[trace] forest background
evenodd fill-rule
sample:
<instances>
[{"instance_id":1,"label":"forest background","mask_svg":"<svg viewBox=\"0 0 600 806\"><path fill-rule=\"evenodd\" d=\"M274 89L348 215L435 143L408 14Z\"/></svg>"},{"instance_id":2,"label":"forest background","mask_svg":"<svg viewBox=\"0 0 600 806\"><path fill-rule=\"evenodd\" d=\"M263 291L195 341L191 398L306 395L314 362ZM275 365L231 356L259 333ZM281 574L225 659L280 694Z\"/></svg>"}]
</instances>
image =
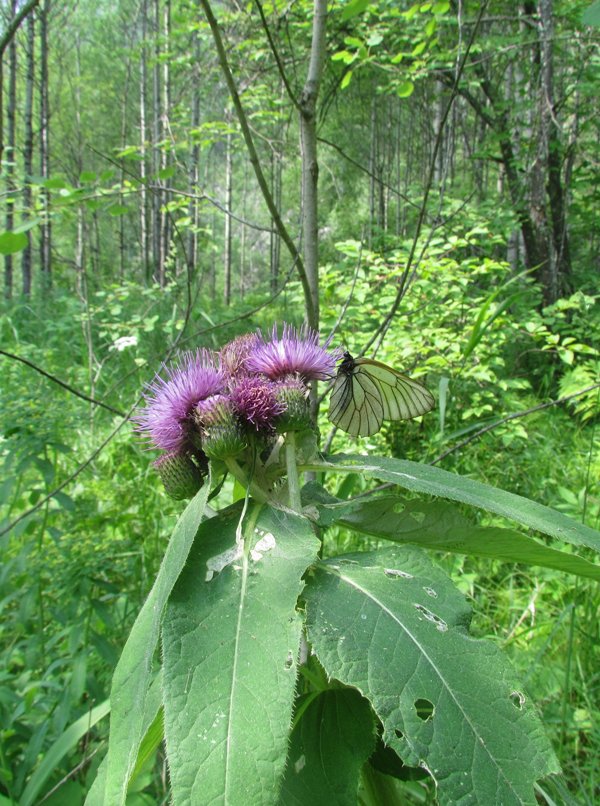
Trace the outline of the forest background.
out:
<instances>
[{"instance_id":1,"label":"forest background","mask_svg":"<svg viewBox=\"0 0 600 806\"><path fill-rule=\"evenodd\" d=\"M556 0L432 2L333 0L316 42L313 23L324 3L213 3L203 0L3 1L1 106L3 303L0 330L2 365L0 528L0 803L80 804L106 747L107 719L89 725L91 709L107 701L111 674L133 620L151 584L180 505L169 500L128 418L160 364L181 349L218 346L258 326L308 320L354 354L365 352L425 381L438 398L437 410L420 422L390 424L359 447L430 463L530 497L597 528L600 524L599 394L600 142L600 9L597 3ZM507 651L537 703L577 802L598 803L600 644L597 585L549 570L440 553L438 559L475 606L474 633L494 640ZM128 804L168 802L168 774L160 748L139 775ZM322 403L322 442L339 450L356 448L347 436L330 433ZM434 791L421 781L407 795L409 802L430 802ZM365 539L336 529L330 539L355 550ZM361 488L356 477L334 492L344 498Z\"/></svg>"}]
</instances>

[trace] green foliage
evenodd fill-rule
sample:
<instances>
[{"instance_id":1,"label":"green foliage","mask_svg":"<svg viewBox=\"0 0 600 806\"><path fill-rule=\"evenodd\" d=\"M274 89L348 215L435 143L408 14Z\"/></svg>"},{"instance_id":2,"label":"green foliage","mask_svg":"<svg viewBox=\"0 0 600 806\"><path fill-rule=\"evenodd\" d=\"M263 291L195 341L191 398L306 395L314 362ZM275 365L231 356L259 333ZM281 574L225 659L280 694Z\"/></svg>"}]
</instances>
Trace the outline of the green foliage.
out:
<instances>
[{"instance_id":1,"label":"green foliage","mask_svg":"<svg viewBox=\"0 0 600 806\"><path fill-rule=\"evenodd\" d=\"M421 504L398 513L378 496L333 503L319 485L308 486L304 517L274 504L239 503L200 523L209 485L190 502L175 530L155 586L132 631L113 682L111 737L108 764L87 802L95 804L100 787L110 803L123 803L143 735L159 710L155 699L148 713L151 664L161 623L164 673L161 687L166 745L174 801L258 799L266 803L298 803L308 795L318 801L333 796L353 802L360 773L372 789L378 767L367 761L375 747L375 726L380 724L385 745L396 753L399 768L422 768L434 779L439 803L454 803L470 797L481 803L500 794L503 802L534 803L533 783L560 770L535 710L510 665L495 645L469 637L470 609L446 573L416 548L404 546L317 559L318 544L307 520L316 506L322 526L341 524L401 542L427 542L428 534L443 536L436 548L446 548L448 512ZM340 456L299 467L390 481L414 492L432 493L484 508L573 543L600 549L600 534L535 503L441 470L394 459ZM489 556L506 557L506 546L496 528L480 529L453 549L478 554L477 542L487 542ZM299 670L303 678L292 721L296 665L304 618L307 637L327 677L322 676L315 661L302 653ZM510 532L512 558L523 562L553 559L541 546L537 557L528 539ZM567 555L563 568L589 573L584 561L570 563ZM452 513L460 534L465 532L464 521ZM340 684L361 693L363 700L340 688ZM318 742L313 744L317 714L320 719Z\"/></svg>"},{"instance_id":2,"label":"green foliage","mask_svg":"<svg viewBox=\"0 0 600 806\"><path fill-rule=\"evenodd\" d=\"M425 768L437 783L437 798L442 805L469 802L535 803L531 782L560 769L541 730L535 707L521 691L513 670L493 645L471 639L465 629L469 622L469 609L448 578L416 548L397 548L335 557L317 566L314 583L307 588L307 633L327 674L357 689L367 697L383 725L383 739L409 766Z\"/></svg>"}]
</instances>

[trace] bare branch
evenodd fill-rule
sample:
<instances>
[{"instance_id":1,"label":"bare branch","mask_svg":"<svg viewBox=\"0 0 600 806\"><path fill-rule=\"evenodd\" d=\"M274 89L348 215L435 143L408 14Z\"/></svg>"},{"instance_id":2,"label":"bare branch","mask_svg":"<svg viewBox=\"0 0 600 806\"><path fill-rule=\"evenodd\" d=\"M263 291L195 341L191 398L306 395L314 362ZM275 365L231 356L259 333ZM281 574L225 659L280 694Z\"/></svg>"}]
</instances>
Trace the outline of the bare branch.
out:
<instances>
[{"instance_id":1,"label":"bare branch","mask_svg":"<svg viewBox=\"0 0 600 806\"><path fill-rule=\"evenodd\" d=\"M560 404L594 390L600 388L600 383L596 383L577 392L567 395L555 400L540 404L525 410L508 415L481 429L435 458L430 464L435 465L449 455L496 428L501 425L509 421L527 416L538 411Z\"/></svg>"},{"instance_id":2,"label":"bare branch","mask_svg":"<svg viewBox=\"0 0 600 806\"><path fill-rule=\"evenodd\" d=\"M90 397L79 391L60 379L44 370L29 360L1 349L0 354L8 358L15 360L24 364L63 388L72 394L92 404L103 408L121 417L125 416L123 412L103 402Z\"/></svg>"},{"instance_id":3,"label":"bare branch","mask_svg":"<svg viewBox=\"0 0 600 806\"><path fill-rule=\"evenodd\" d=\"M0 58L1 60L5 51L23 21L36 7L39 4L40 0L29 0L12 19L8 24L7 28L0 39Z\"/></svg>"},{"instance_id":4,"label":"bare branch","mask_svg":"<svg viewBox=\"0 0 600 806\"><path fill-rule=\"evenodd\" d=\"M454 101L458 94L459 83L463 73L484 13L488 4L488 0L481 5L477 19L459 65L457 69L451 94L442 115L431 159L422 203L419 212L415 233L407 260L405 271L399 281L399 287L394 301L388 313L363 349L363 353L372 345L379 340L380 345L389 328L409 285L409 281L416 271L417 266L413 267L419 237L425 218L429 195L433 184L433 179L437 157L441 142L441 134L444 128Z\"/></svg>"},{"instance_id":5,"label":"bare branch","mask_svg":"<svg viewBox=\"0 0 600 806\"><path fill-rule=\"evenodd\" d=\"M243 135L251 162L261 191L279 234L289 251L297 268L305 298L305 303L308 321L313 321L314 317L311 288L302 259L294 242L287 230L275 203L267 181L263 173L250 129L230 67L218 24L208 0L199 0L203 9L212 32L219 61Z\"/></svg>"},{"instance_id":6,"label":"bare branch","mask_svg":"<svg viewBox=\"0 0 600 806\"><path fill-rule=\"evenodd\" d=\"M270 31L260 0L253 0L258 9L262 25L278 69L279 74L290 100L299 112L300 110L300 105L290 86L281 60Z\"/></svg>"}]
</instances>

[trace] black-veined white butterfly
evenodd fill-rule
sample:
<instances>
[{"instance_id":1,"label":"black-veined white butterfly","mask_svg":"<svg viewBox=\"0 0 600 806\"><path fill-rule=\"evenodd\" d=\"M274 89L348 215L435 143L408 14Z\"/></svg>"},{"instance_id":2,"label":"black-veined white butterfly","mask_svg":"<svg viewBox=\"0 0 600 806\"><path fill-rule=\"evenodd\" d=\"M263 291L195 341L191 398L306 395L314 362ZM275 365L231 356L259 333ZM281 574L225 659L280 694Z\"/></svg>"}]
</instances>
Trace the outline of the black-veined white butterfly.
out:
<instances>
[{"instance_id":1,"label":"black-veined white butterfly","mask_svg":"<svg viewBox=\"0 0 600 806\"><path fill-rule=\"evenodd\" d=\"M345 352L335 380L330 400L329 420L338 427L353 436L369 436L379 431L384 420L410 419L425 413L433 408L435 402L431 393L421 384L378 361L364 358L353 358L349 352Z\"/></svg>"}]
</instances>

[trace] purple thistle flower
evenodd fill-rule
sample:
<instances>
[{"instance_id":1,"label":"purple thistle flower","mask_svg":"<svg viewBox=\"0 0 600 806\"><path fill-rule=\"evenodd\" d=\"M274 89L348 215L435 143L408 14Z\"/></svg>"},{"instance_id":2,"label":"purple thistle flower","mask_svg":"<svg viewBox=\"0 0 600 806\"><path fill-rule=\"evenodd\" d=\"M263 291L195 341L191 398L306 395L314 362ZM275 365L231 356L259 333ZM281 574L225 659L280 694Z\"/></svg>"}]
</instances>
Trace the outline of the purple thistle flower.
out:
<instances>
[{"instance_id":1,"label":"purple thistle flower","mask_svg":"<svg viewBox=\"0 0 600 806\"><path fill-rule=\"evenodd\" d=\"M262 343L260 337L255 333L242 335L236 338L224 346L219 353L219 361L220 367L224 375L229 379L233 379L248 374L246 366L247 360L251 353Z\"/></svg>"},{"instance_id":2,"label":"purple thistle flower","mask_svg":"<svg viewBox=\"0 0 600 806\"><path fill-rule=\"evenodd\" d=\"M164 367L166 379L158 374L148 386L148 391L145 395L146 407L135 416L138 431L143 432L154 446L170 453L185 451L190 437L190 432L193 427L191 416L198 402L223 391L224 387L223 373L216 368L213 356L209 351L203 349L183 354L177 365Z\"/></svg>"},{"instance_id":3,"label":"purple thistle flower","mask_svg":"<svg viewBox=\"0 0 600 806\"><path fill-rule=\"evenodd\" d=\"M304 382L314 379L324 380L332 376L337 361L341 358L341 351L336 349L330 352L326 349L328 341L323 348L319 344L319 333L304 324L299 330L284 323L281 340L279 336L277 326L273 326L270 341L262 340L247 359L246 366L249 371L264 373L269 379L275 380L287 375L297 374Z\"/></svg>"},{"instance_id":4,"label":"purple thistle flower","mask_svg":"<svg viewBox=\"0 0 600 806\"><path fill-rule=\"evenodd\" d=\"M285 410L285 405L277 401L276 394L276 385L266 379L252 376L241 377L238 383L232 391L231 398L238 413L243 419L250 423L258 430L273 431L275 418Z\"/></svg>"}]
</instances>

